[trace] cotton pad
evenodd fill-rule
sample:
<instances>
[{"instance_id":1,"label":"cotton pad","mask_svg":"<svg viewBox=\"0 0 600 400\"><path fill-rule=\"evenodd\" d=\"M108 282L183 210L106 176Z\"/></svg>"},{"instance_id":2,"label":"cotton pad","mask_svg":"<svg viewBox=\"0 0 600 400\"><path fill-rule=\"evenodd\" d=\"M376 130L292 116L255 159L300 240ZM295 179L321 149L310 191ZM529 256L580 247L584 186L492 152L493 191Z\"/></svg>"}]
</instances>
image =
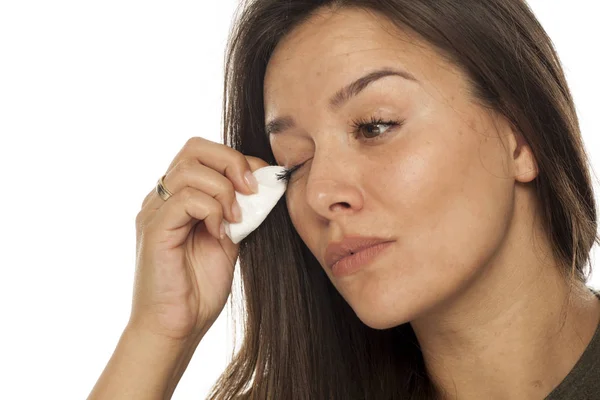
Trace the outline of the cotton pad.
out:
<instances>
[{"instance_id":1,"label":"cotton pad","mask_svg":"<svg viewBox=\"0 0 600 400\"><path fill-rule=\"evenodd\" d=\"M285 192L287 186L286 181L277 179L277 175L283 172L286 168L279 166L268 166L255 170L253 173L258 182L258 192L250 195L245 195L235 191L235 197L241 208L242 222L233 223L223 220L225 228L226 234L234 243L238 243L253 231L263 222Z\"/></svg>"}]
</instances>

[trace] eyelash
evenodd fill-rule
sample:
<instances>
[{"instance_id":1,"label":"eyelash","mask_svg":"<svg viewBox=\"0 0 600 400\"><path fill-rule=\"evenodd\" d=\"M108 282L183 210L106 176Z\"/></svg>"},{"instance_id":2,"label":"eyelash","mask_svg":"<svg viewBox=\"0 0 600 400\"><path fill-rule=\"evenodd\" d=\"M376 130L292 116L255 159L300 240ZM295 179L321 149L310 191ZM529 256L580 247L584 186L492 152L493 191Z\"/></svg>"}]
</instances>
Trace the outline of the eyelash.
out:
<instances>
[{"instance_id":1,"label":"eyelash","mask_svg":"<svg viewBox=\"0 0 600 400\"><path fill-rule=\"evenodd\" d=\"M355 137L359 134L361 129L368 126L379 125L388 125L391 127L402 125L404 121L390 120L384 120L380 118L371 116L369 120L360 119L352 121L353 131ZM302 163L297 165L287 168L282 172L277 175L277 179L287 182L291 179L292 174L305 163ZM376 141L386 137L388 132L391 128L380 135L374 138L369 138L365 141Z\"/></svg>"}]
</instances>

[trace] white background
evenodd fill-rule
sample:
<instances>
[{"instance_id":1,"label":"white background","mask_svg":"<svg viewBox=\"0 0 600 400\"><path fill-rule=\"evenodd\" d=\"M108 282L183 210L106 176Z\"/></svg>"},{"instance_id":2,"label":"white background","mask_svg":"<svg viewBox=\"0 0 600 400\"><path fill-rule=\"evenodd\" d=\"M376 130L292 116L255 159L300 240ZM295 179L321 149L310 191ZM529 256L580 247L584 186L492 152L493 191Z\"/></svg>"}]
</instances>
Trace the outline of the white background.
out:
<instances>
[{"instance_id":1,"label":"white background","mask_svg":"<svg viewBox=\"0 0 600 400\"><path fill-rule=\"evenodd\" d=\"M2 174L0 218L0 312L0 367L2 371L0 399L83 399L88 395L111 355L129 316L135 257L135 217L145 196L189 137L202 136L214 141L220 141L224 48L237 0L164 2L123 0L87 1L53 1L9 0L0 2L0 163ZM600 129L596 97L600 90L597 72L598 53L592 48L600 37L595 1L530 0L530 4L553 39L564 64L575 99L585 142L595 171L600 171ZM233 341L228 306L203 340L175 392L174 399L203 398L227 364ZM600 289L600 273L589 284Z\"/></svg>"}]
</instances>

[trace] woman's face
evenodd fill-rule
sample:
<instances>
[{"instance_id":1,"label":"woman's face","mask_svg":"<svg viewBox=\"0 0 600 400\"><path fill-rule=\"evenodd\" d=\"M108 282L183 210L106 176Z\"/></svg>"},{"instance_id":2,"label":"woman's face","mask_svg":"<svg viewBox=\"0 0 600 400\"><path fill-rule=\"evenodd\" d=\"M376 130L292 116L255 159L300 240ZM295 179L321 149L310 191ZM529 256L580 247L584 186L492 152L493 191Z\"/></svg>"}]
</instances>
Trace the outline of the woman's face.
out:
<instances>
[{"instance_id":1,"label":"woman's face","mask_svg":"<svg viewBox=\"0 0 600 400\"><path fill-rule=\"evenodd\" d=\"M334 285L365 324L377 329L389 328L411 320L463 290L485 269L486 263L500 246L512 214L515 182L507 144L512 131L505 120L476 104L470 96L464 75L422 42L398 30L383 17L363 11L346 9L335 13L315 15L280 42L268 64L264 85L265 122L284 116L292 117L296 125L269 137L272 150L279 165L290 167L304 163L291 177L286 194L287 207L296 230L322 266ZM354 235L379 237L395 241L389 248L366 267L351 275L339 278L333 276L324 259L327 244ZM406 71L414 80L392 75L373 81L351 98L331 104L330 99L339 89L368 73L383 68ZM375 124L354 132L353 121L397 121L398 125Z\"/></svg>"}]
</instances>

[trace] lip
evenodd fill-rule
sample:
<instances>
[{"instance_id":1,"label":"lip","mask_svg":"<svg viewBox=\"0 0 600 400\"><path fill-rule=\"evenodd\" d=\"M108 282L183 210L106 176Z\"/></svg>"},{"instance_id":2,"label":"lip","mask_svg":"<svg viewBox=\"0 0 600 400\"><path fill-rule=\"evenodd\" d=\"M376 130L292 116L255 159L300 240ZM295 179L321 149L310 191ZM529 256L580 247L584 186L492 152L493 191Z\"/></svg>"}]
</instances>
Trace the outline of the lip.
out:
<instances>
[{"instance_id":1,"label":"lip","mask_svg":"<svg viewBox=\"0 0 600 400\"><path fill-rule=\"evenodd\" d=\"M337 278L341 278L353 274L369 264L389 247L391 247L392 242L385 242L365 248L351 255L344 257L335 263L331 268L332 275Z\"/></svg>"},{"instance_id":2,"label":"lip","mask_svg":"<svg viewBox=\"0 0 600 400\"><path fill-rule=\"evenodd\" d=\"M330 269L340 260L345 257L361 251L370 247L389 242L393 242L393 240L375 237L355 236L345 236L341 242L331 242L326 248L324 259L326 264Z\"/></svg>"}]
</instances>

